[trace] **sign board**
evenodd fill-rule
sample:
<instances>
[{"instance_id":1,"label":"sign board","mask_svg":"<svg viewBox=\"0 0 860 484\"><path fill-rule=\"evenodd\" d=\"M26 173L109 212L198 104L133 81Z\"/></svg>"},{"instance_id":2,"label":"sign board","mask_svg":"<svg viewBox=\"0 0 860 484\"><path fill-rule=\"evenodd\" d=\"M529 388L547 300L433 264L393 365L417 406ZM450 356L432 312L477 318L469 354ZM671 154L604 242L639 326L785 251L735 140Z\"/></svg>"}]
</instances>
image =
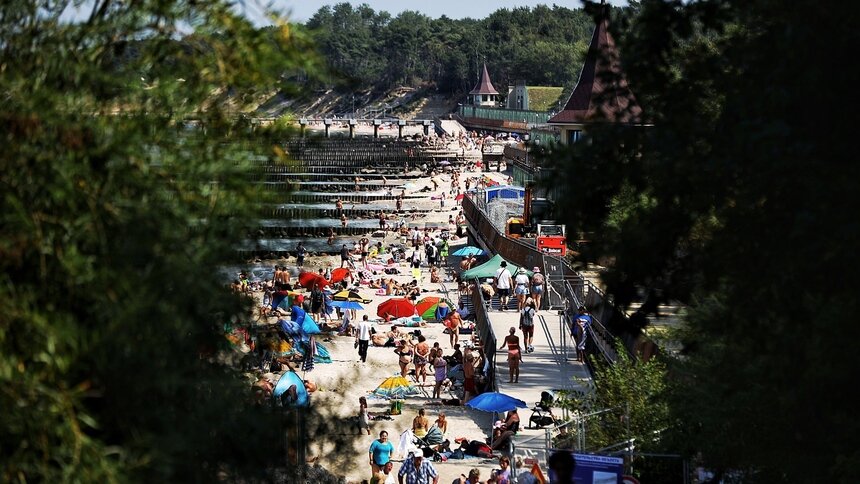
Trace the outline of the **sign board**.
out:
<instances>
[{"instance_id":1,"label":"sign board","mask_svg":"<svg viewBox=\"0 0 860 484\"><path fill-rule=\"evenodd\" d=\"M622 483L625 484L640 484L640 481L636 478L632 476L627 475L623 475L625 476L622 476Z\"/></svg>"},{"instance_id":2,"label":"sign board","mask_svg":"<svg viewBox=\"0 0 860 484\"><path fill-rule=\"evenodd\" d=\"M577 453L570 451L566 452L571 452L575 461L574 480L574 484L623 484L622 478L623 472L623 459L619 457ZM556 477L553 470L549 469L550 483L556 482Z\"/></svg>"}]
</instances>

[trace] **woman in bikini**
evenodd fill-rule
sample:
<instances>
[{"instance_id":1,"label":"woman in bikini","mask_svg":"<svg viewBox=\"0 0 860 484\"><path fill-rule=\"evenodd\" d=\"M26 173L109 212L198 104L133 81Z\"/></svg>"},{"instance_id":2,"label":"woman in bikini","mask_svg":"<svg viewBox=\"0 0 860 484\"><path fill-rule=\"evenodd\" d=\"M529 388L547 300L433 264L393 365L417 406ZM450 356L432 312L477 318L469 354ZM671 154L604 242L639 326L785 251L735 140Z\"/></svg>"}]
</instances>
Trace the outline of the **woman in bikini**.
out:
<instances>
[{"instance_id":1,"label":"woman in bikini","mask_svg":"<svg viewBox=\"0 0 860 484\"><path fill-rule=\"evenodd\" d=\"M427 435L427 432L429 428L429 420L425 415L425 411L423 408L419 408L418 414L413 421L413 426L412 430L416 437L423 438Z\"/></svg>"},{"instance_id":2,"label":"woman in bikini","mask_svg":"<svg viewBox=\"0 0 860 484\"><path fill-rule=\"evenodd\" d=\"M511 327L508 335L504 338L503 343L499 350L503 349L507 346L509 370L509 383L518 383L519 371L519 365L522 360L521 349L519 343L519 338L516 334L516 328Z\"/></svg>"},{"instance_id":3,"label":"woman in bikini","mask_svg":"<svg viewBox=\"0 0 860 484\"><path fill-rule=\"evenodd\" d=\"M398 350L399 358L399 363L401 370L401 376L405 378L408 374L409 365L412 363L414 353L411 344L408 340L404 339L401 341L401 345Z\"/></svg>"}]
</instances>

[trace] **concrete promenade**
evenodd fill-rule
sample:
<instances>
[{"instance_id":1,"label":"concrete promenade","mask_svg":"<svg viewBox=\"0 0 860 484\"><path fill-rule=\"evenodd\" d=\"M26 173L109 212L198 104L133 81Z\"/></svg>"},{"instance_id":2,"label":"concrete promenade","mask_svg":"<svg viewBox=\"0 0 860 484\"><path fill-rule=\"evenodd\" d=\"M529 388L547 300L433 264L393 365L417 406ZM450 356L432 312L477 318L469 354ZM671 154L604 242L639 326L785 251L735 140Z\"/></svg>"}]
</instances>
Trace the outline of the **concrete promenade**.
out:
<instances>
[{"instance_id":1,"label":"concrete promenade","mask_svg":"<svg viewBox=\"0 0 860 484\"><path fill-rule=\"evenodd\" d=\"M563 325L556 311L542 309L535 318L535 328L533 340L534 352L523 354L523 360L520 365L519 383L508 383L509 377L506 349L498 350L511 327L516 328L522 347L523 337L519 325L519 313L515 310L516 304L515 298L509 305L513 310L503 311L491 310L488 314L497 342L496 365L496 379L498 391L520 399L528 404L530 408L519 410L521 421L520 431L514 439L515 443L540 439L545 435L545 429L528 429L531 410L540 399L541 392L547 390L587 390L587 387L580 383L581 379L590 380L590 376L585 365L576 361L575 344L572 338ZM560 409L554 408L552 413L561 421L562 413Z\"/></svg>"}]
</instances>

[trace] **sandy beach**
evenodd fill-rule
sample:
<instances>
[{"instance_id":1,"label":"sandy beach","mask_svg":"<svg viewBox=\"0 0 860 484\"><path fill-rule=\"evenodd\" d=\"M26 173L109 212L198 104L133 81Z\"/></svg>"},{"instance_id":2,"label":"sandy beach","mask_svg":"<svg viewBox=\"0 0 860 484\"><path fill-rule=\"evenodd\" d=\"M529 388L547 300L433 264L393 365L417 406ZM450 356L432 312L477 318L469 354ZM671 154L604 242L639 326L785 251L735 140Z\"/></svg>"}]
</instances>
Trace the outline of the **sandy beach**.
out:
<instances>
[{"instance_id":1,"label":"sandy beach","mask_svg":"<svg viewBox=\"0 0 860 484\"><path fill-rule=\"evenodd\" d=\"M412 427L412 421L420 408L424 408L431 425L443 411L449 423L445 439L450 440L452 448L456 448L455 439L486 440L492 427L493 415L462 406L439 405L440 400L429 398L433 390L434 376L429 372L426 384L421 386L419 395L406 398L401 415L392 415L390 420L371 421L371 435L360 433L357 428L330 428L330 432L345 436L352 446L333 448L325 435L310 435L308 457L334 474L343 476L347 482L359 483L371 477L367 450L382 430L387 431L396 449L402 432ZM388 415L390 406L389 400L372 396L371 392L387 377L399 374L398 356L392 347L370 346L366 363L362 363L354 346L354 336L320 335L319 341L329 350L332 362L327 364L316 364L312 371L299 374L315 383L319 389L312 396L312 404L324 407L341 420L359 415L359 397L367 397L370 415ZM420 221L446 225L450 216L456 217L461 210L451 195L451 174L435 174L439 189L434 190L430 178L415 178L406 195L421 195L414 205L422 209ZM450 256L447 268L442 268L442 283L430 283L429 266L422 262L419 299L429 296L444 296L457 305L459 298L453 270L461 258ZM452 460L434 463L442 483L448 483L473 468L480 468L482 480L487 478L492 470L498 468L498 460L468 457L463 460ZM377 318L377 306L390 297L375 295L376 290L364 287L359 292L372 301L358 312L358 318L368 314L376 331L387 332L392 326ZM428 323L420 328L405 328L409 331L419 330L431 347L438 341L446 356L454 352L442 323ZM340 256L311 255L305 258L304 269L308 271L340 267ZM256 267L271 267L285 264L294 276L298 273L295 257L256 261ZM406 260L396 265L399 274L384 276L405 284L414 278ZM371 244L381 241L385 247L401 242L401 235L389 230L384 238L374 238L368 233ZM483 175L476 172L461 172L459 188L463 191L465 179ZM450 240L452 253L467 242L466 238ZM398 471L405 456L395 453L394 474ZM485 174L503 183L504 175L497 173ZM441 207L438 198L444 190L447 200ZM276 323L276 318L260 320L258 324ZM356 268L362 268L357 256L353 256ZM473 335L460 335L461 343ZM452 395L444 393L440 397L450 399ZM430 191L419 191L426 186L431 187ZM262 298L262 292L257 292L254 297ZM407 251L407 256L412 253L411 246ZM450 226L452 237L455 229Z\"/></svg>"}]
</instances>

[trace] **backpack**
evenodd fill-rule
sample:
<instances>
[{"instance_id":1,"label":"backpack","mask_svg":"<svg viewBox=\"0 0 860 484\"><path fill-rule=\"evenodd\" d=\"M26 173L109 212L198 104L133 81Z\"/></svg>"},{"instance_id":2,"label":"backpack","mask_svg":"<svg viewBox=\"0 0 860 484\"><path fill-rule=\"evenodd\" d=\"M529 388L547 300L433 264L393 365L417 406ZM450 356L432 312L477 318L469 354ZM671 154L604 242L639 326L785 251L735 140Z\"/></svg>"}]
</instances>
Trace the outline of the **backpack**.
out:
<instances>
[{"instance_id":1,"label":"backpack","mask_svg":"<svg viewBox=\"0 0 860 484\"><path fill-rule=\"evenodd\" d=\"M534 312L530 307L528 307L521 312L520 319L520 325L528 327L533 326L533 322Z\"/></svg>"}]
</instances>

